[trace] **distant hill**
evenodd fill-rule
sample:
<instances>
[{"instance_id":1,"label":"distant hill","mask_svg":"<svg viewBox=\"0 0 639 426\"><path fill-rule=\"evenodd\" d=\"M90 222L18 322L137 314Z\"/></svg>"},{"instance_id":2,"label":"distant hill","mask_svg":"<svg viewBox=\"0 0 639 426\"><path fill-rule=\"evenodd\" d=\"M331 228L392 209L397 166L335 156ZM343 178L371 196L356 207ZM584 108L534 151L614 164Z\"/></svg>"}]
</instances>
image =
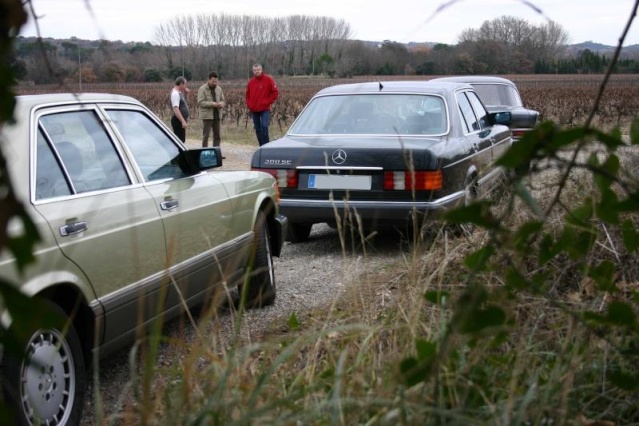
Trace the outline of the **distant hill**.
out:
<instances>
[{"instance_id":1,"label":"distant hill","mask_svg":"<svg viewBox=\"0 0 639 426\"><path fill-rule=\"evenodd\" d=\"M123 42L119 40L114 41L86 40L73 37L70 39L60 39L44 38L43 40L54 45L60 45L64 42L70 42L78 45L84 48L96 48L106 42L111 46L117 48L145 47L149 48L153 46L150 42ZM566 56L571 57L576 56L580 52L586 49L596 53L609 56L614 53L616 46L606 45L592 41L585 41L580 43L572 44L566 46ZM639 58L639 43L633 45L625 46L622 50L621 57L636 59ZM443 43L430 41L420 42L411 41L407 43L402 43L410 50L425 48L431 48L436 45ZM363 40L358 40L369 46L381 46L385 41ZM19 41L33 42L37 39L34 37L24 37L18 36Z\"/></svg>"},{"instance_id":2,"label":"distant hill","mask_svg":"<svg viewBox=\"0 0 639 426\"><path fill-rule=\"evenodd\" d=\"M586 41L581 43L573 44L567 46L567 56L573 56L586 49L596 53L608 56L613 54L616 49L616 46L605 45L591 41ZM634 58L639 57L639 44L624 46L621 52L621 56L624 57Z\"/></svg>"},{"instance_id":3,"label":"distant hill","mask_svg":"<svg viewBox=\"0 0 639 426\"><path fill-rule=\"evenodd\" d=\"M591 41L586 41L581 43L571 44L566 46L566 56L570 57L575 56L580 52L587 49L595 53L609 56L613 54L617 46L606 45ZM621 54L622 57L633 58L639 58L639 44L636 44L623 47ZM441 43L435 42L407 42L409 43L404 43L409 50L422 47L426 47L430 48ZM380 45L384 43L381 41L369 41L361 40L368 45Z\"/></svg>"}]
</instances>

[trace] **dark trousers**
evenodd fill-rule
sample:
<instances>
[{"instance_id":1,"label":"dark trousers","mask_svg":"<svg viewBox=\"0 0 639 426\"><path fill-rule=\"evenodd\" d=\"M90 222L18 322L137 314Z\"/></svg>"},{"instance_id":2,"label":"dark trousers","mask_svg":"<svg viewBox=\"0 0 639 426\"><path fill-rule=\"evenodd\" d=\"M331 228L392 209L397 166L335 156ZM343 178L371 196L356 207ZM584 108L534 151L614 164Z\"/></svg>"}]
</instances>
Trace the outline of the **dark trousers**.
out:
<instances>
[{"instance_id":1,"label":"dark trousers","mask_svg":"<svg viewBox=\"0 0 639 426\"><path fill-rule=\"evenodd\" d=\"M259 145L261 146L269 142L269 127L270 111L261 111L259 112L252 112L253 121L255 130Z\"/></svg>"},{"instance_id":2,"label":"dark trousers","mask_svg":"<svg viewBox=\"0 0 639 426\"><path fill-rule=\"evenodd\" d=\"M183 142L185 142L186 138L186 130L182 125L179 119L174 115L171 118L171 124L174 132L177 137Z\"/></svg>"},{"instance_id":3,"label":"dark trousers","mask_svg":"<svg viewBox=\"0 0 639 426\"><path fill-rule=\"evenodd\" d=\"M213 146L215 147L220 146L221 139L220 128L220 119L202 119L203 128L202 147L208 147L208 140L212 129L213 132Z\"/></svg>"}]
</instances>

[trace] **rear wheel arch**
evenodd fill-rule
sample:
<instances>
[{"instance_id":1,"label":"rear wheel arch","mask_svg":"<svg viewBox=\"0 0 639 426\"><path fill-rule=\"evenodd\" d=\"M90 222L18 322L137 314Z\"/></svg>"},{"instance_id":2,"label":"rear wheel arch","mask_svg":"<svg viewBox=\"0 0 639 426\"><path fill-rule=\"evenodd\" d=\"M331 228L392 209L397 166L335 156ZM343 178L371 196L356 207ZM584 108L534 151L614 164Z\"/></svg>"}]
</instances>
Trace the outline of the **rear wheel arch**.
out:
<instances>
[{"instance_id":1,"label":"rear wheel arch","mask_svg":"<svg viewBox=\"0 0 639 426\"><path fill-rule=\"evenodd\" d=\"M463 205L467 206L474 202L479 197L479 189L478 185L479 173L475 165L471 165L467 171L464 181L464 185L463 190L464 190ZM474 231L474 225L471 223L462 223L464 224L450 225L446 227L451 231L453 235L460 236L470 236Z\"/></svg>"},{"instance_id":2,"label":"rear wheel arch","mask_svg":"<svg viewBox=\"0 0 639 426\"><path fill-rule=\"evenodd\" d=\"M259 207L258 211L263 213L266 217L266 222L271 241L272 247L281 247L283 242L279 240L281 240L281 236L278 230L275 219L276 209L275 205L271 198L267 198L262 201ZM254 224L257 219L257 213L254 219ZM279 256L279 253L275 253L274 255Z\"/></svg>"},{"instance_id":3,"label":"rear wheel arch","mask_svg":"<svg viewBox=\"0 0 639 426\"><path fill-rule=\"evenodd\" d=\"M94 339L95 327L95 315L89 307L85 297L79 289L70 284L60 284L49 288L34 296L49 301L61 308L72 321L80 342L85 360L85 364L90 364Z\"/></svg>"},{"instance_id":4,"label":"rear wheel arch","mask_svg":"<svg viewBox=\"0 0 639 426\"><path fill-rule=\"evenodd\" d=\"M262 307L271 305L275 302L276 292L276 286L274 272L274 267L272 257L272 240L266 213L260 210L257 214L254 226L255 235L250 257L248 275L239 287L240 299L240 306L251 307Z\"/></svg>"},{"instance_id":5,"label":"rear wheel arch","mask_svg":"<svg viewBox=\"0 0 639 426\"><path fill-rule=\"evenodd\" d=\"M468 204L478 197L479 192L478 183L479 172L475 165L471 165L467 171L466 176L464 182L464 190L466 193L465 199L465 203Z\"/></svg>"}]
</instances>

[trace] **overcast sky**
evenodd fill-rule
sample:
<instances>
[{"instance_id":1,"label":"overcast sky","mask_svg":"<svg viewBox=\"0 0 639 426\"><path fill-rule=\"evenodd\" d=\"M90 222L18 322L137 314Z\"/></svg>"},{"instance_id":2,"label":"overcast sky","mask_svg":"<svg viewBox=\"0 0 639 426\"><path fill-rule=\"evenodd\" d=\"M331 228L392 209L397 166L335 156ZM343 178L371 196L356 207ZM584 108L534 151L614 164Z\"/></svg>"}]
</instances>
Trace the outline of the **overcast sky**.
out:
<instances>
[{"instance_id":1,"label":"overcast sky","mask_svg":"<svg viewBox=\"0 0 639 426\"><path fill-rule=\"evenodd\" d=\"M483 22L506 15L518 17L538 26L548 19L556 21L569 33L569 43L578 43L590 40L607 45L616 45L626 25L636 0L389 0L148 0L30 0L39 18L40 34L44 37L118 40L154 42L153 35L157 25L179 15L215 14L240 15L285 16L298 14L310 16L328 16L343 20L350 24L354 39L377 41L390 40L400 42L437 42L453 44L464 29L480 27ZM639 18L631 28L623 45L639 44ZM21 32L22 36L36 36L35 21L31 19ZM94 16L89 13L88 4Z\"/></svg>"}]
</instances>

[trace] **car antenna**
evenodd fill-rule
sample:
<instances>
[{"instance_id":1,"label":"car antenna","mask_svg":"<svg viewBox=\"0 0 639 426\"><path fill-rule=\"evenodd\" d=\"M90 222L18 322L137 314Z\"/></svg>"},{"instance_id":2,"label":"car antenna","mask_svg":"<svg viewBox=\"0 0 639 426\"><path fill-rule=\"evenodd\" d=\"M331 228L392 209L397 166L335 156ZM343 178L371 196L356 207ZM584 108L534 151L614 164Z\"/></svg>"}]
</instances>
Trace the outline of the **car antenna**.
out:
<instances>
[{"instance_id":1,"label":"car antenna","mask_svg":"<svg viewBox=\"0 0 639 426\"><path fill-rule=\"evenodd\" d=\"M383 86L380 80L379 81L379 76L378 78L379 90L381 91L383 88Z\"/></svg>"}]
</instances>

